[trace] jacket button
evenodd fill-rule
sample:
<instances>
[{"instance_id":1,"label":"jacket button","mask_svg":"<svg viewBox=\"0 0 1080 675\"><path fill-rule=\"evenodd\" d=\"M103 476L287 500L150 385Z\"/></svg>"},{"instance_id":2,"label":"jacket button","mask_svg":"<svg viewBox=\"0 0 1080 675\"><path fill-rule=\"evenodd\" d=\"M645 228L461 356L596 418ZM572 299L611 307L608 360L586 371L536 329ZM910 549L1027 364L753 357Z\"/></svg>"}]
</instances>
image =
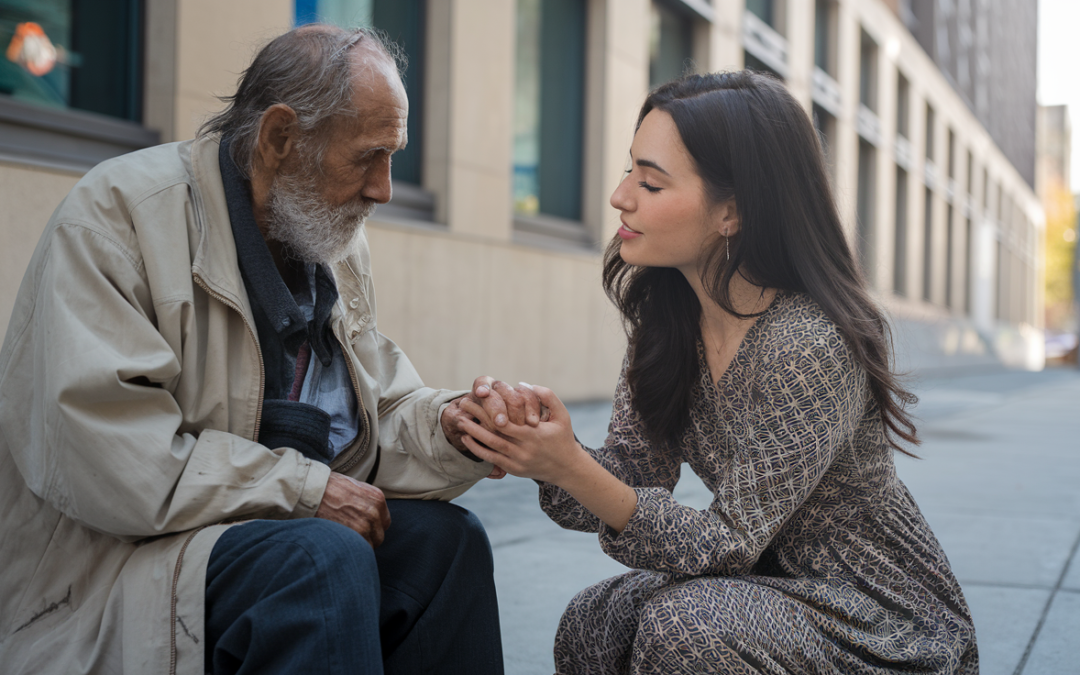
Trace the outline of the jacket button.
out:
<instances>
[{"instance_id":1,"label":"jacket button","mask_svg":"<svg viewBox=\"0 0 1080 675\"><path fill-rule=\"evenodd\" d=\"M282 319L281 323L282 327L289 327L291 324L291 319L288 317L286 317Z\"/></svg>"},{"instance_id":2,"label":"jacket button","mask_svg":"<svg viewBox=\"0 0 1080 675\"><path fill-rule=\"evenodd\" d=\"M355 309L358 307L359 303L359 298L353 298L349 303L350 308Z\"/></svg>"}]
</instances>

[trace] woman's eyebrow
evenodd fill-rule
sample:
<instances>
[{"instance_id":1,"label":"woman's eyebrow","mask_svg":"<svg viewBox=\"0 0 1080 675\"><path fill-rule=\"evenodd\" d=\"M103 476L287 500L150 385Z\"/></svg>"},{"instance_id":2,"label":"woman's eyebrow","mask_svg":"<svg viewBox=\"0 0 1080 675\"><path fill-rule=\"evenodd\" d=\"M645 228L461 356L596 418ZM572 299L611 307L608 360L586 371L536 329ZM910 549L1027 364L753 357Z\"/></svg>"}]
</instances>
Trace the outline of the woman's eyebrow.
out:
<instances>
[{"instance_id":1,"label":"woman's eyebrow","mask_svg":"<svg viewBox=\"0 0 1080 675\"><path fill-rule=\"evenodd\" d=\"M634 161L638 166L647 167L655 169L659 171L665 175L670 176L670 174L655 162L647 159L638 159Z\"/></svg>"}]
</instances>

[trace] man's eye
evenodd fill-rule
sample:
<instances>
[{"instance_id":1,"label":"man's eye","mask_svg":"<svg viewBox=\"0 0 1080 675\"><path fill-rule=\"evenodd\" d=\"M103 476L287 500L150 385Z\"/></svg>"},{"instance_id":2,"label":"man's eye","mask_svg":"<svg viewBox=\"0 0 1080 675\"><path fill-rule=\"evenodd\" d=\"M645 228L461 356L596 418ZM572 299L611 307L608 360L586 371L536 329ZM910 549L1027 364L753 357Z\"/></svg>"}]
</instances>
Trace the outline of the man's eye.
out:
<instances>
[{"instance_id":1,"label":"man's eye","mask_svg":"<svg viewBox=\"0 0 1080 675\"><path fill-rule=\"evenodd\" d=\"M655 186L651 185L644 181L640 181L639 186L643 188L652 193L660 192L662 188Z\"/></svg>"}]
</instances>

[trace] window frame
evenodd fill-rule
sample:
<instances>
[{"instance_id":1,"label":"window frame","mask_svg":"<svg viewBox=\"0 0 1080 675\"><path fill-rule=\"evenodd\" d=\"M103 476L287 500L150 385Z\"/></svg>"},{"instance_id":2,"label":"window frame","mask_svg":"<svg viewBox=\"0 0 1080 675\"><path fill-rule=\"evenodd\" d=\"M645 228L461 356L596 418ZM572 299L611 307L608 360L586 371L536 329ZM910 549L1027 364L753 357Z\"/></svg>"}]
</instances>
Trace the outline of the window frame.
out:
<instances>
[{"instance_id":1,"label":"window frame","mask_svg":"<svg viewBox=\"0 0 1080 675\"><path fill-rule=\"evenodd\" d=\"M160 132L130 121L75 109L54 108L21 101L6 95L0 95L0 159L6 162L66 170L82 173L104 160L133 151L160 144Z\"/></svg>"}]
</instances>

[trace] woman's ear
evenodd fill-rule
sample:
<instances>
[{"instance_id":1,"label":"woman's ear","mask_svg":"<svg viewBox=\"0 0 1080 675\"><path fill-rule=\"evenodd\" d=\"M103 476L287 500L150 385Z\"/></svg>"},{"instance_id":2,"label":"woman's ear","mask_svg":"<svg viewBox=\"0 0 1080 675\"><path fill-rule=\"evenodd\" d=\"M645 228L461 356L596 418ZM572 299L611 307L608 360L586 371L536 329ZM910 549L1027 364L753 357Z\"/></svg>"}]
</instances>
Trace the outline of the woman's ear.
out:
<instances>
[{"instance_id":1,"label":"woman's ear","mask_svg":"<svg viewBox=\"0 0 1080 675\"><path fill-rule=\"evenodd\" d=\"M741 223L737 206L734 197L718 205L715 209L715 217L714 221L717 232L725 237L729 237L738 234Z\"/></svg>"}]
</instances>

